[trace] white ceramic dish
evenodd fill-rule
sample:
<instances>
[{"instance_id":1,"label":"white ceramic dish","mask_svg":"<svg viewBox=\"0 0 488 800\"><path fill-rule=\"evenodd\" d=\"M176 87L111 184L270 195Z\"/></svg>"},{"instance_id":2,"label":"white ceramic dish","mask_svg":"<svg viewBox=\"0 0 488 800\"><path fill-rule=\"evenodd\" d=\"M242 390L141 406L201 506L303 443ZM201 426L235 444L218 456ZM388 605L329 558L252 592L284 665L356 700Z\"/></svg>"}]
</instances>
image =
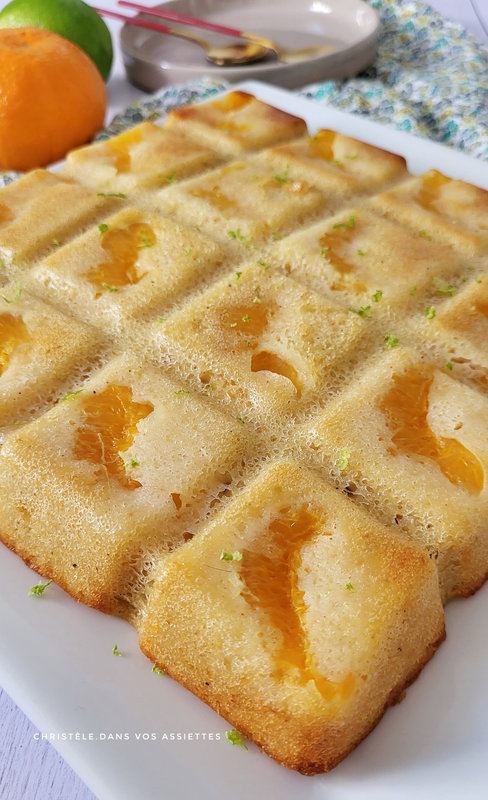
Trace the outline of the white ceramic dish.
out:
<instances>
[{"instance_id":1,"label":"white ceramic dish","mask_svg":"<svg viewBox=\"0 0 488 800\"><path fill-rule=\"evenodd\" d=\"M488 772L485 765L488 746L486 711L488 704L488 639L486 635L488 584L472 598L451 602L447 609L447 640L408 691L403 703L388 710L380 724L352 754L330 774L307 778L280 767L250 744L249 753L226 742L224 734L230 726L201 702L169 678L152 673L150 663L138 650L135 631L126 623L77 604L56 586L51 586L42 598L27 597L29 588L40 580L14 555L0 545L0 683L42 731L56 735L53 744L101 800L248 800L253 797L286 800L447 800L479 800L488 796ZM405 155L414 173L432 167L488 188L488 165L446 148L311 102L266 85L248 82L239 86L264 100L305 118L311 131L327 126ZM124 655L118 659L111 652L115 643Z\"/></svg>"},{"instance_id":2,"label":"white ceramic dish","mask_svg":"<svg viewBox=\"0 0 488 800\"><path fill-rule=\"evenodd\" d=\"M239 67L217 67L208 63L202 50L196 45L177 38L128 25L123 26L120 36L121 47L129 80L136 85L151 92L164 85L180 83L205 74L234 82L246 79L257 79L288 88L294 88L315 81L331 78L341 79L355 74L368 66L375 57L380 23L376 12L362 0L248 0L244 3L240 0L172 0L164 4L165 9L263 35L290 49L329 44L335 48L331 53L292 64L281 63L272 57L262 62ZM185 26L185 30L199 35L215 44L226 44L231 38ZM166 23L180 28L176 23Z\"/></svg>"}]
</instances>

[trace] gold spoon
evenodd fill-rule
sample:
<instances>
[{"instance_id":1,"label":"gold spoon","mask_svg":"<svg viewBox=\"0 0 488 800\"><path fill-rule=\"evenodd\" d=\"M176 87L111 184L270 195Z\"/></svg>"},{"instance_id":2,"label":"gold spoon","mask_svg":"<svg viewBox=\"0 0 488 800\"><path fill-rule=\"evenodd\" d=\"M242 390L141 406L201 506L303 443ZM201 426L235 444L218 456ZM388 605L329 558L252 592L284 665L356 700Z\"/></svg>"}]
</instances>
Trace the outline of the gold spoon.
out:
<instances>
[{"instance_id":1,"label":"gold spoon","mask_svg":"<svg viewBox=\"0 0 488 800\"><path fill-rule=\"evenodd\" d=\"M201 37L168 27L165 33L185 39L194 43L203 48L206 60L218 66L227 66L240 65L254 62L265 59L268 55L268 49L261 44L248 42L238 42L223 46L212 45Z\"/></svg>"},{"instance_id":2,"label":"gold spoon","mask_svg":"<svg viewBox=\"0 0 488 800\"><path fill-rule=\"evenodd\" d=\"M144 20L138 17L130 18L116 12L93 7L98 14L121 20L128 24L171 35L190 41L204 48L206 60L219 66L230 66L251 63L266 58L270 50L259 43L241 42L222 47L212 45L200 37L163 25Z\"/></svg>"},{"instance_id":3,"label":"gold spoon","mask_svg":"<svg viewBox=\"0 0 488 800\"><path fill-rule=\"evenodd\" d=\"M316 58L331 52L337 49L332 45L327 44L316 46L311 46L294 50L288 50L283 48L273 41L255 34L246 32L242 32L242 36L255 44L266 48L274 52L280 61L287 63L293 63L311 58Z\"/></svg>"},{"instance_id":4,"label":"gold spoon","mask_svg":"<svg viewBox=\"0 0 488 800\"><path fill-rule=\"evenodd\" d=\"M178 29L168 29L164 31L193 41L207 49L207 59L223 66L232 63L246 63L259 60L265 57L266 52L258 55L256 47L275 53L278 59L285 63L293 63L307 59L319 57L335 50L335 46L327 44L292 50L285 49L272 40L254 33L243 31L196 18L167 11L163 8L151 7L127 0L118 0L118 5L160 18L210 30L217 33L233 36L251 43L241 45L236 44L220 47L213 47L198 37L185 34ZM227 60L233 57L238 51L240 60ZM218 53L219 61L214 57Z\"/></svg>"}]
</instances>

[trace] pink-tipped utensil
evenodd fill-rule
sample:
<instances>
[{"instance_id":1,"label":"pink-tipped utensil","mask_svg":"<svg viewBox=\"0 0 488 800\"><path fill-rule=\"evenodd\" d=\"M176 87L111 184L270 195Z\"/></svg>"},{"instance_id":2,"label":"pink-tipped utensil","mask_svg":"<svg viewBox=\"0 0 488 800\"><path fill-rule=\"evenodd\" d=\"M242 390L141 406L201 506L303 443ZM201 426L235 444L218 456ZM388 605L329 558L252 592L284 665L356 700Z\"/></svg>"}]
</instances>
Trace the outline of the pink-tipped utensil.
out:
<instances>
[{"instance_id":1,"label":"pink-tipped utensil","mask_svg":"<svg viewBox=\"0 0 488 800\"><path fill-rule=\"evenodd\" d=\"M336 48L329 44L308 47L296 50L286 50L272 40L250 32L236 29L189 16L174 13L158 7L151 7L126 0L118 0L118 5L163 19L173 21L218 33L232 36L252 43L276 54L279 60L283 62L291 63L322 56L332 51ZM223 51L227 48L219 48ZM251 60L259 60L255 58Z\"/></svg>"},{"instance_id":2,"label":"pink-tipped utensil","mask_svg":"<svg viewBox=\"0 0 488 800\"><path fill-rule=\"evenodd\" d=\"M204 48L206 60L219 66L233 66L251 63L266 58L269 51L263 46L249 42L241 42L221 47L212 45L202 38L178 29L140 18L139 16L131 17L112 11L99 8L92 6L98 14L120 20L127 24L178 37L192 42Z\"/></svg>"}]
</instances>

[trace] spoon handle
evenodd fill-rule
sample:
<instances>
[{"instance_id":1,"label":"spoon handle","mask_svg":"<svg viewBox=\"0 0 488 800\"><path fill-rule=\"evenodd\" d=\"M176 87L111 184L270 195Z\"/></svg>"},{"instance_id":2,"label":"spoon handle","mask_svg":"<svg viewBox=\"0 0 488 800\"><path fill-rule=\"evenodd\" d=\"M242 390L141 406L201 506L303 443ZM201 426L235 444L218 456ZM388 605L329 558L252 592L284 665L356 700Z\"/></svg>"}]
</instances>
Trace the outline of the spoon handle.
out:
<instances>
[{"instance_id":1,"label":"spoon handle","mask_svg":"<svg viewBox=\"0 0 488 800\"><path fill-rule=\"evenodd\" d=\"M242 31L232 28L189 16L183 15L157 8L150 7L126 0L118 0L119 6L139 11L159 18L178 22L182 24L186 24L239 38L247 38Z\"/></svg>"},{"instance_id":2,"label":"spoon handle","mask_svg":"<svg viewBox=\"0 0 488 800\"><path fill-rule=\"evenodd\" d=\"M144 20L137 17L131 17L112 11L102 9L92 6L97 13L103 16L111 17L122 21L127 24L151 30L159 33L163 33L178 37L196 44L202 47L208 55L209 49L208 42L193 34L151 21Z\"/></svg>"},{"instance_id":3,"label":"spoon handle","mask_svg":"<svg viewBox=\"0 0 488 800\"><path fill-rule=\"evenodd\" d=\"M173 29L161 24L140 19L136 17L132 18L114 11L98 8L92 5L92 7L99 15L113 18L138 27L142 27L151 30L163 33L174 33Z\"/></svg>"}]
</instances>

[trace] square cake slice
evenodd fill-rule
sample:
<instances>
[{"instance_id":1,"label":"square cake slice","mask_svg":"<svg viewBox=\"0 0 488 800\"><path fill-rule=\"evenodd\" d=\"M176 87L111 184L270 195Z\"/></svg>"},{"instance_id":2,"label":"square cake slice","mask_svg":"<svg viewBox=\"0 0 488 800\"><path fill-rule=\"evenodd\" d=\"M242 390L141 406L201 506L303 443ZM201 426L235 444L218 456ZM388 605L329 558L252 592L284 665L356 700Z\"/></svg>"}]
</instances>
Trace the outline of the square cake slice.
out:
<instances>
[{"instance_id":1,"label":"square cake slice","mask_svg":"<svg viewBox=\"0 0 488 800\"><path fill-rule=\"evenodd\" d=\"M150 338L163 359L169 360L187 380L190 375L194 386L227 403L245 420L251 418L265 424L273 431L283 425L288 414L298 412L300 407L326 397L341 385L346 362L357 357L366 322L292 280L267 269L266 263L243 265L157 327L151 327Z\"/></svg>"},{"instance_id":2,"label":"square cake slice","mask_svg":"<svg viewBox=\"0 0 488 800\"><path fill-rule=\"evenodd\" d=\"M197 231L181 226L174 221L136 207L129 207L110 217L50 255L36 266L26 278L33 291L62 306L65 310L101 327L116 331L125 323L140 315L150 315L155 307L166 308L181 294L208 280L225 262L225 252L217 243Z\"/></svg>"},{"instance_id":3,"label":"square cake slice","mask_svg":"<svg viewBox=\"0 0 488 800\"><path fill-rule=\"evenodd\" d=\"M331 207L332 199L293 172L282 175L277 174L257 160L235 162L160 192L155 203L163 213L173 215L184 224L192 224L236 250L239 255L261 242L267 241L271 242L295 229L307 219Z\"/></svg>"},{"instance_id":4,"label":"square cake slice","mask_svg":"<svg viewBox=\"0 0 488 800\"><path fill-rule=\"evenodd\" d=\"M274 245L268 254L271 262L292 277L317 291L323 291L339 303L356 307L369 304L377 312L386 307L402 312L418 302L424 290L429 288L435 277L456 275L465 268L463 260L456 256L448 246L430 241L401 225L371 212L363 207L349 207L333 216L289 236Z\"/></svg>"},{"instance_id":5,"label":"square cake slice","mask_svg":"<svg viewBox=\"0 0 488 800\"><path fill-rule=\"evenodd\" d=\"M195 517L204 516L241 472L243 460L254 447L242 425L189 394L187 390L170 382L138 358L126 356L116 359L44 415L7 437L0 452L0 538L40 573L52 579L79 600L104 611L132 618L145 603L144 585L154 559L180 545L194 531Z\"/></svg>"},{"instance_id":6,"label":"square cake slice","mask_svg":"<svg viewBox=\"0 0 488 800\"><path fill-rule=\"evenodd\" d=\"M248 93L234 90L222 98L199 104L186 106L170 112L165 123L165 127L209 147L226 156L240 156L247 152L258 150L278 142L294 138L307 132L306 123L301 119L267 104Z\"/></svg>"},{"instance_id":7,"label":"square cake slice","mask_svg":"<svg viewBox=\"0 0 488 800\"><path fill-rule=\"evenodd\" d=\"M374 363L365 368L361 377L330 403L324 413L305 425L302 431L304 446L313 461L322 465L337 485L388 523L399 527L425 548L437 564L443 599L473 593L484 581L488 574L488 445L485 432L488 425L488 397L453 379L448 371L439 369L414 351L399 346L375 357Z\"/></svg>"},{"instance_id":8,"label":"square cake slice","mask_svg":"<svg viewBox=\"0 0 488 800\"><path fill-rule=\"evenodd\" d=\"M347 196L354 194L371 193L395 181L405 179L408 175L404 158L343 135L335 131L323 129L318 131L314 136L309 136L265 150L259 157L273 164L279 169L293 169L320 188Z\"/></svg>"},{"instance_id":9,"label":"square cake slice","mask_svg":"<svg viewBox=\"0 0 488 800\"><path fill-rule=\"evenodd\" d=\"M160 127L150 122L144 122L115 137L75 150L68 154L65 167L61 174L101 192L131 194L137 191L169 185L178 180L213 166L219 160L217 155L210 149L199 144L191 142L171 131Z\"/></svg>"},{"instance_id":10,"label":"square cake slice","mask_svg":"<svg viewBox=\"0 0 488 800\"><path fill-rule=\"evenodd\" d=\"M484 392L488 391L488 273L477 273L471 267L470 281L465 283L437 281L437 304L424 309L424 314L420 318L413 316L405 323L405 327L417 347L421 348L440 368L447 370L458 379L468 382ZM430 316L426 324L425 313Z\"/></svg>"},{"instance_id":11,"label":"square cake slice","mask_svg":"<svg viewBox=\"0 0 488 800\"><path fill-rule=\"evenodd\" d=\"M431 170L423 174L371 198L370 202L375 209L404 223L425 237L450 245L468 256L475 256L484 254L488 245L488 191L462 181L449 178L436 170Z\"/></svg>"},{"instance_id":12,"label":"square cake slice","mask_svg":"<svg viewBox=\"0 0 488 800\"><path fill-rule=\"evenodd\" d=\"M59 179L55 174L39 169L26 174L16 181L0 189L0 257L10 277L14 278L34 261L50 250L56 249L59 245L97 220L114 204L114 199L99 196L88 188L72 184Z\"/></svg>"},{"instance_id":13,"label":"square cake slice","mask_svg":"<svg viewBox=\"0 0 488 800\"><path fill-rule=\"evenodd\" d=\"M140 628L140 645L149 658L210 705L280 763L309 775L331 769L361 741L434 653L444 634L443 614L434 564L422 550L382 525L312 473L286 460L269 466L216 516L203 532L158 566L147 612Z\"/></svg>"},{"instance_id":14,"label":"square cake slice","mask_svg":"<svg viewBox=\"0 0 488 800\"><path fill-rule=\"evenodd\" d=\"M62 314L51 306L40 301L15 286L6 286L0 298L0 381L0 427L24 423L57 399L78 381L82 381L103 360L105 343L99 332L88 326Z\"/></svg>"}]
</instances>

